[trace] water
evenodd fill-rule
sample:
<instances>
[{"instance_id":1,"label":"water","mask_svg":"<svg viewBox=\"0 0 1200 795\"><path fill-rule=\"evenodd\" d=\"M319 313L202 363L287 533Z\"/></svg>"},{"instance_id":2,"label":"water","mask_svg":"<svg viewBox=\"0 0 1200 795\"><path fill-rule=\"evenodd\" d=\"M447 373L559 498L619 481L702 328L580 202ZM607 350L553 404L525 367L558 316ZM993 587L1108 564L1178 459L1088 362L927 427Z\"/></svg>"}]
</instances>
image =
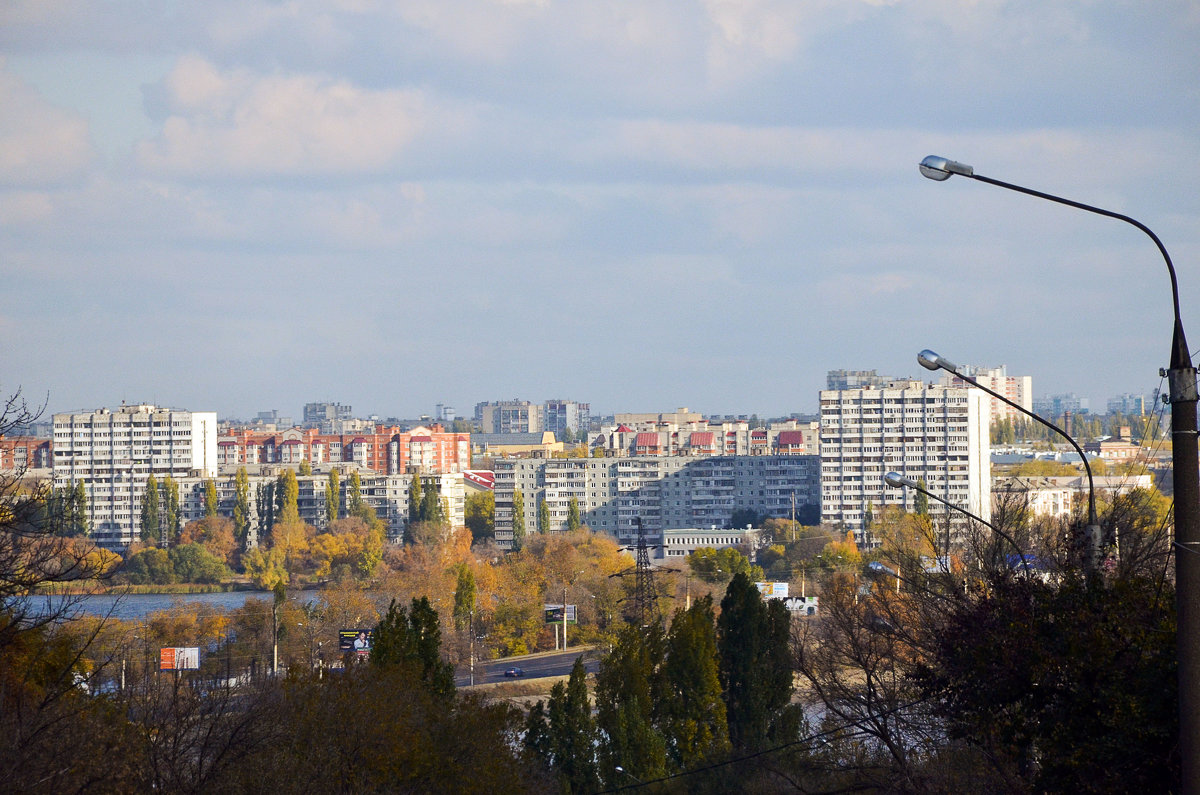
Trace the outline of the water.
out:
<instances>
[{"instance_id":1,"label":"water","mask_svg":"<svg viewBox=\"0 0 1200 795\"><path fill-rule=\"evenodd\" d=\"M44 604L46 613L66 598L76 601L75 610L81 613L106 616L123 620L137 620L157 611L167 610L179 604L190 605L209 605L217 609L232 610L240 608L249 598L272 601L272 593L268 591L234 591L214 593L164 594L89 595L78 597L46 596L33 598L34 611L41 611Z\"/></svg>"}]
</instances>

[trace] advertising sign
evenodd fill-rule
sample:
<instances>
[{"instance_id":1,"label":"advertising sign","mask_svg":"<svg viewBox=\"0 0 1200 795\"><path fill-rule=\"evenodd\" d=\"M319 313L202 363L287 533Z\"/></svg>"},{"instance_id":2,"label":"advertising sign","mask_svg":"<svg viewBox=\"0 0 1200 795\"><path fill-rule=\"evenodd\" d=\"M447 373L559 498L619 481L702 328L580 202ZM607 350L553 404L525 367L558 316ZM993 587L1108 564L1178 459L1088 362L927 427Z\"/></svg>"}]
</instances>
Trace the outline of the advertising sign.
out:
<instances>
[{"instance_id":1,"label":"advertising sign","mask_svg":"<svg viewBox=\"0 0 1200 795\"><path fill-rule=\"evenodd\" d=\"M160 649L160 670L199 670L199 647L165 647Z\"/></svg>"},{"instance_id":2,"label":"advertising sign","mask_svg":"<svg viewBox=\"0 0 1200 795\"><path fill-rule=\"evenodd\" d=\"M769 598L786 599L789 595L789 586L787 582L758 582L756 584L763 598Z\"/></svg>"},{"instance_id":3,"label":"advertising sign","mask_svg":"<svg viewBox=\"0 0 1200 795\"><path fill-rule=\"evenodd\" d=\"M374 629L340 629L339 634L339 652L355 652L361 655L369 654Z\"/></svg>"},{"instance_id":4,"label":"advertising sign","mask_svg":"<svg viewBox=\"0 0 1200 795\"><path fill-rule=\"evenodd\" d=\"M545 624L558 623L562 623L563 619L563 604L544 604ZM566 606L566 615L567 623L572 624L576 623L576 605L570 604Z\"/></svg>"}]
</instances>

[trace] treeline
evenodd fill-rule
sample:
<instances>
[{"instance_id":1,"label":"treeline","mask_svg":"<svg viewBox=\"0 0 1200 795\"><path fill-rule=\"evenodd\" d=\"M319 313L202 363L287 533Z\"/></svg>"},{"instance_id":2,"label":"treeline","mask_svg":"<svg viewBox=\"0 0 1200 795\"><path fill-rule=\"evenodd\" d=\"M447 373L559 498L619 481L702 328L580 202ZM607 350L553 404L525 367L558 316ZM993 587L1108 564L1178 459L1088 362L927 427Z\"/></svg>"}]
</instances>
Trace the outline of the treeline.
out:
<instances>
[{"instance_id":1,"label":"treeline","mask_svg":"<svg viewBox=\"0 0 1200 795\"><path fill-rule=\"evenodd\" d=\"M1071 436L1081 443L1105 436L1117 436L1124 428L1128 428L1131 440L1149 446L1164 436L1161 414L1131 415L1114 412L1103 415L1081 413L1044 417L1049 421L1068 432ZM1061 437L1042 424L1026 417L1011 418L1005 417L992 422L990 432L991 444L1013 444L1030 441L1060 443Z\"/></svg>"}]
</instances>

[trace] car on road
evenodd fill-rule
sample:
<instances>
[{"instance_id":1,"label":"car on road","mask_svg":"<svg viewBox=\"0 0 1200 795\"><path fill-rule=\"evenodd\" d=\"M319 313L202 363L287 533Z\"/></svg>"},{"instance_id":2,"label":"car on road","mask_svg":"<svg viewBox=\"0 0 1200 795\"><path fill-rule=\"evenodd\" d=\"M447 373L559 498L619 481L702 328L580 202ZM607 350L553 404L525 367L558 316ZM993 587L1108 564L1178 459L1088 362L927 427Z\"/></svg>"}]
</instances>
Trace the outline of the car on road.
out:
<instances>
[{"instance_id":1,"label":"car on road","mask_svg":"<svg viewBox=\"0 0 1200 795\"><path fill-rule=\"evenodd\" d=\"M504 674L505 677L520 677L524 676L524 672L522 668L516 667L505 669Z\"/></svg>"}]
</instances>

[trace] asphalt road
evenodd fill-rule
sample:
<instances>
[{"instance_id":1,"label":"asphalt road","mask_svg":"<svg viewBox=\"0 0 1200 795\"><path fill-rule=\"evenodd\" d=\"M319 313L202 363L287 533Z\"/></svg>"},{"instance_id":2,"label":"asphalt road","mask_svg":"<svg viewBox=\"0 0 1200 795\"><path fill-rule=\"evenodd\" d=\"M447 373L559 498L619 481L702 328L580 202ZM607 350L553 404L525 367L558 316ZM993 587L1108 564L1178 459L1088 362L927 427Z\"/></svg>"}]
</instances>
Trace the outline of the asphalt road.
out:
<instances>
[{"instance_id":1,"label":"asphalt road","mask_svg":"<svg viewBox=\"0 0 1200 795\"><path fill-rule=\"evenodd\" d=\"M598 668L600 652L590 647L582 647L560 652L545 652L532 655L509 657L493 660L475 662L474 684L479 684L569 675L576 659L582 655L586 670L590 673L595 673ZM458 687L471 685L471 677L469 669L461 667L456 673L455 682ZM525 676L514 679L503 675L506 670L513 667L522 668Z\"/></svg>"}]
</instances>

